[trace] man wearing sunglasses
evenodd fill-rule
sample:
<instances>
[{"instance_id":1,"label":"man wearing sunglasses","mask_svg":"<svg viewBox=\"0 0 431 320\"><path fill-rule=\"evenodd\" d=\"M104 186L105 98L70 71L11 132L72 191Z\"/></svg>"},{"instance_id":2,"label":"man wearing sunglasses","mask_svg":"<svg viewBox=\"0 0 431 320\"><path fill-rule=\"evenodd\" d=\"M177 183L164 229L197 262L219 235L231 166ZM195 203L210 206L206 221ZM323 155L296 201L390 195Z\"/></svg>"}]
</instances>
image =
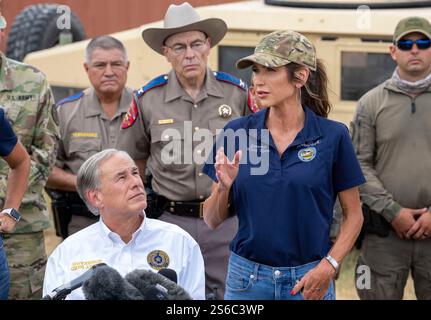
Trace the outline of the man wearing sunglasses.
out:
<instances>
[{"instance_id":1,"label":"man wearing sunglasses","mask_svg":"<svg viewBox=\"0 0 431 320\"><path fill-rule=\"evenodd\" d=\"M365 236L357 266L365 265L371 269L370 286L357 287L358 294L361 299L402 299L405 285L410 271L414 281L415 292L418 299L431 299L431 207L431 185L428 180L431 170L431 104L431 25L426 19L419 17L409 17L400 21L396 27L390 49L390 53L397 66L392 77L367 93L359 100L352 127L352 137L359 161L367 181L361 188L361 197L364 207L368 207L369 219L364 224ZM361 274L356 273L358 284Z\"/></svg>"}]
</instances>

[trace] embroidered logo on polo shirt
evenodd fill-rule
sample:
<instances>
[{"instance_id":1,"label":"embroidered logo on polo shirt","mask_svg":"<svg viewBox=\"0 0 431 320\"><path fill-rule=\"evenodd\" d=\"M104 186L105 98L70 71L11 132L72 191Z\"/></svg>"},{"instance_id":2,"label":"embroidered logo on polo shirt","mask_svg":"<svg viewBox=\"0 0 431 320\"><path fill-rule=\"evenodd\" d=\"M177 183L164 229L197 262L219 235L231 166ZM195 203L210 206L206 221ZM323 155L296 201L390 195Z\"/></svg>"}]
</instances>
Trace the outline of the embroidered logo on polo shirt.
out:
<instances>
[{"instance_id":1,"label":"embroidered logo on polo shirt","mask_svg":"<svg viewBox=\"0 0 431 320\"><path fill-rule=\"evenodd\" d=\"M321 143L321 140L319 139L315 141L310 143L306 143L299 145L296 147L297 149L304 148L312 147L316 146Z\"/></svg>"},{"instance_id":2,"label":"embroidered logo on polo shirt","mask_svg":"<svg viewBox=\"0 0 431 320\"><path fill-rule=\"evenodd\" d=\"M299 150L298 154L298 158L302 161L304 162L308 162L312 161L315 157L317 153L317 151L315 147L309 147L307 148L306 148Z\"/></svg>"},{"instance_id":3,"label":"embroidered logo on polo shirt","mask_svg":"<svg viewBox=\"0 0 431 320\"><path fill-rule=\"evenodd\" d=\"M163 268L167 268L169 265L169 261L170 263L169 257L164 251L160 250L154 250L147 255L147 261L150 266L155 270L159 270Z\"/></svg>"}]
</instances>

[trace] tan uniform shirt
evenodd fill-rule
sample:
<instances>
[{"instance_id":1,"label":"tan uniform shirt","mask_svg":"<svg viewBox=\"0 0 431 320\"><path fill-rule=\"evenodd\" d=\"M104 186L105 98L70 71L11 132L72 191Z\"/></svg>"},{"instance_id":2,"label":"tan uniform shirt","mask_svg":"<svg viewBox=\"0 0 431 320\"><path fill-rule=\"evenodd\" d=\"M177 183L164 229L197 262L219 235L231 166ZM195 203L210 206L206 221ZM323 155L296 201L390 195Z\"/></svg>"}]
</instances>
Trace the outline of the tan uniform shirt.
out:
<instances>
[{"instance_id":1,"label":"tan uniform shirt","mask_svg":"<svg viewBox=\"0 0 431 320\"><path fill-rule=\"evenodd\" d=\"M104 112L97 96L93 88L88 88L81 93L65 99L59 102L57 106L57 113L59 122L61 139L59 145L56 166L70 173L76 174L83 162L91 156L104 149L115 147L122 119L126 113L132 100L133 94L131 89L125 88L122 93L119 107L113 118L110 120Z\"/></svg>"},{"instance_id":2,"label":"tan uniform shirt","mask_svg":"<svg viewBox=\"0 0 431 320\"><path fill-rule=\"evenodd\" d=\"M121 130L118 142L118 148L126 151L135 159L148 159L147 165L153 175L152 186L155 192L171 200L179 201L202 200L209 196L212 183L211 179L202 173L203 162L209 156L204 150L211 150L215 139L216 130L224 127L226 123L238 117L250 112L247 103L248 94L246 86L238 79L232 82L216 79L215 73L207 69L206 79L203 87L196 100L192 99L179 83L174 71L165 76L165 83L155 85L139 97L138 90L137 117L135 122L127 128ZM202 129L209 129L213 138L205 142L207 149L203 145L204 138L198 136L203 133ZM170 165L164 161L162 149L173 149L168 153L174 161ZM169 148L174 140L179 148ZM194 156L204 160L195 162Z\"/></svg>"}]
</instances>

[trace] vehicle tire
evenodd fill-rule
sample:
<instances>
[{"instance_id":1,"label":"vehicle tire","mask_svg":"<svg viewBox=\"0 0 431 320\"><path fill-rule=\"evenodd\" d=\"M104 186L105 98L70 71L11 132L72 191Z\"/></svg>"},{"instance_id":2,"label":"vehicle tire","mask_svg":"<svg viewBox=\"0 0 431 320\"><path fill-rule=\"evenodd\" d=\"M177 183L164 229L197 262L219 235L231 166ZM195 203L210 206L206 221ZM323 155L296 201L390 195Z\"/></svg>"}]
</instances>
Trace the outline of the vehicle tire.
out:
<instances>
[{"instance_id":1,"label":"vehicle tire","mask_svg":"<svg viewBox=\"0 0 431 320\"><path fill-rule=\"evenodd\" d=\"M71 34L72 42L83 40L86 38L84 29L78 17L72 13L70 19L70 30L60 30L57 26L57 19L63 15L64 11L57 12L58 4L37 4L25 7L16 17L11 27L7 43L6 56L15 60L22 61L28 53L52 47L59 43L60 36L66 33Z\"/></svg>"}]
</instances>

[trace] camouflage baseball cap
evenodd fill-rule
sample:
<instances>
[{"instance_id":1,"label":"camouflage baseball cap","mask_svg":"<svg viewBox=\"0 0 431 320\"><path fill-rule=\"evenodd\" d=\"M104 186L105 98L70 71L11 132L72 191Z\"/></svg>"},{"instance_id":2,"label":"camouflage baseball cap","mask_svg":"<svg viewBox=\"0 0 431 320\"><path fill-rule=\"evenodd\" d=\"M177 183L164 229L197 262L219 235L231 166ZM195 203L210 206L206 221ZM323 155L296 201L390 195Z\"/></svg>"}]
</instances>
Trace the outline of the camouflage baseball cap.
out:
<instances>
[{"instance_id":1,"label":"camouflage baseball cap","mask_svg":"<svg viewBox=\"0 0 431 320\"><path fill-rule=\"evenodd\" d=\"M303 35L294 31L286 30L282 30L280 31L275 31L264 37L256 47L253 55L248 56L237 61L236 65L238 69L244 69L256 63L268 67L279 67L293 62L308 67L315 72L316 68L316 56L315 49L311 42Z\"/></svg>"},{"instance_id":2,"label":"camouflage baseball cap","mask_svg":"<svg viewBox=\"0 0 431 320\"><path fill-rule=\"evenodd\" d=\"M428 20L422 17L408 17L401 20L397 25L394 32L393 41L396 42L401 38L406 35L413 32L418 32L423 34L431 40L431 26Z\"/></svg>"}]
</instances>

